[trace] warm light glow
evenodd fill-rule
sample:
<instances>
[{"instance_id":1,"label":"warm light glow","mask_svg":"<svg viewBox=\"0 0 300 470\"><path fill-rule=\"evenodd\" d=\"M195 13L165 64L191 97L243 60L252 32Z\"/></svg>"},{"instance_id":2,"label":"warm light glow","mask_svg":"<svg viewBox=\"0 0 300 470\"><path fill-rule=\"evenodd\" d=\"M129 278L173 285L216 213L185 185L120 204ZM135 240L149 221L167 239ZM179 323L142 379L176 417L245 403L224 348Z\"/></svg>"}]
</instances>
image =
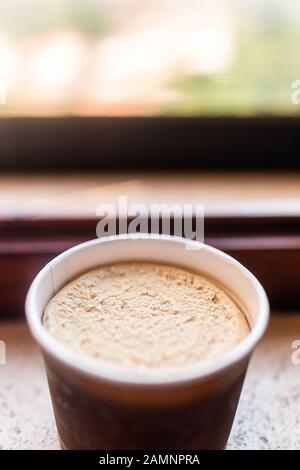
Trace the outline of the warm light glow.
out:
<instances>
[{"instance_id":1,"label":"warm light glow","mask_svg":"<svg viewBox=\"0 0 300 470\"><path fill-rule=\"evenodd\" d=\"M167 47L160 47L166 37L162 31L149 30L140 32L111 37L106 40L100 42L94 56L93 85L92 93L98 101L109 102L116 102L120 100L128 100L137 97L145 97L160 85L170 73L170 68L172 64L169 59Z\"/></svg>"},{"instance_id":2,"label":"warm light glow","mask_svg":"<svg viewBox=\"0 0 300 470\"><path fill-rule=\"evenodd\" d=\"M55 97L59 98L66 93L69 94L69 88L80 75L80 69L82 65L84 54L84 45L80 36L74 33L63 32L56 34L48 35L44 38L40 38L31 48L28 52L29 58L29 79L32 89L32 93L40 96L44 99L48 99L55 100Z\"/></svg>"},{"instance_id":3,"label":"warm light glow","mask_svg":"<svg viewBox=\"0 0 300 470\"><path fill-rule=\"evenodd\" d=\"M181 99L179 93L173 90L171 86L172 78L182 75L197 74L208 74L222 71L231 62L233 55L233 41L227 25L227 18L221 14L217 16L211 12L207 12L199 18L191 18L190 13L184 18L177 14L169 15L169 19L152 24L152 20L141 29L129 31L100 40L93 56L93 64L90 77L86 86L85 97L91 103L99 103L95 109L109 112L110 104L114 113L116 104L120 104L123 112L130 114L135 113L139 106L158 107L165 103Z\"/></svg>"},{"instance_id":4,"label":"warm light glow","mask_svg":"<svg viewBox=\"0 0 300 470\"><path fill-rule=\"evenodd\" d=\"M4 104L7 92L10 90L13 85L15 79L16 63L16 53L12 45L6 37L0 35L0 99L2 104Z\"/></svg>"},{"instance_id":5,"label":"warm light glow","mask_svg":"<svg viewBox=\"0 0 300 470\"><path fill-rule=\"evenodd\" d=\"M217 29L212 27L197 31L193 31L183 36L181 46L184 50L184 55L186 59L186 71L191 73L208 74L220 72L224 70L230 63L233 55L233 43L230 33L224 28Z\"/></svg>"}]
</instances>

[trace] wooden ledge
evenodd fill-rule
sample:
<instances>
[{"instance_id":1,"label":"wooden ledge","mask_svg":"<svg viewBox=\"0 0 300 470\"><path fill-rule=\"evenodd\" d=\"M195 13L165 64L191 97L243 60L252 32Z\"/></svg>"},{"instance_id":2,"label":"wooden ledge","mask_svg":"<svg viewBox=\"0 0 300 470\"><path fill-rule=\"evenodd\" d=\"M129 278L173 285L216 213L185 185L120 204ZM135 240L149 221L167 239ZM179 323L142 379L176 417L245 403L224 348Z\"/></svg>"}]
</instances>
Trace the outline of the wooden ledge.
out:
<instances>
[{"instance_id":1,"label":"wooden ledge","mask_svg":"<svg viewBox=\"0 0 300 470\"><path fill-rule=\"evenodd\" d=\"M22 315L26 292L34 276L45 263L66 249L96 236L96 225L99 219L95 214L100 203L118 204L118 196L127 195L129 204L138 202L148 206L152 203L200 203L205 205L205 241L210 244L229 253L248 267L258 278L266 289L273 308L300 308L298 277L300 261L300 175L296 174L210 174L201 173L194 175L163 174L99 175L52 175L27 176L13 175L0 177L0 315L9 317Z\"/></svg>"}]
</instances>

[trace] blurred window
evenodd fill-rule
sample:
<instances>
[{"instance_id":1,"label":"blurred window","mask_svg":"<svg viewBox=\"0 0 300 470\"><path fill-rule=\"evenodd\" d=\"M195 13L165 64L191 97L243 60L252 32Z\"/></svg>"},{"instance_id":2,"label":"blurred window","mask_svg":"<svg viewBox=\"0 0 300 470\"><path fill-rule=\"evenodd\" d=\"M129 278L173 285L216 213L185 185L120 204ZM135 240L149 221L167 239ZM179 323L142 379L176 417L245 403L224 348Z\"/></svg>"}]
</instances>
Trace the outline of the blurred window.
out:
<instances>
[{"instance_id":1,"label":"blurred window","mask_svg":"<svg viewBox=\"0 0 300 470\"><path fill-rule=\"evenodd\" d=\"M292 0L0 0L0 112L2 116L97 115L178 115L182 116L205 115L296 115L300 108L291 103L291 84L299 78L300 54L300 2Z\"/></svg>"}]
</instances>

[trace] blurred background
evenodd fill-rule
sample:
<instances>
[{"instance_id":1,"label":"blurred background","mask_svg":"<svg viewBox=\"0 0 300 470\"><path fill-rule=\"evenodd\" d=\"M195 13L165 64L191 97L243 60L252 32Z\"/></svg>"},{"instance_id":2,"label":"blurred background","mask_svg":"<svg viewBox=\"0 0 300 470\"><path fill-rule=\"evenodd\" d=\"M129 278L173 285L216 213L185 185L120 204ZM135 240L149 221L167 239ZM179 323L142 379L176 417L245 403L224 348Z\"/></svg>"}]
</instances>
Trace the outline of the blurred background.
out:
<instances>
[{"instance_id":1,"label":"blurred background","mask_svg":"<svg viewBox=\"0 0 300 470\"><path fill-rule=\"evenodd\" d=\"M300 107L291 104L291 83L298 77L300 62L300 1L291 0L0 0L0 86L7 102L0 107L0 115L5 116L235 116L295 115L299 113Z\"/></svg>"}]
</instances>

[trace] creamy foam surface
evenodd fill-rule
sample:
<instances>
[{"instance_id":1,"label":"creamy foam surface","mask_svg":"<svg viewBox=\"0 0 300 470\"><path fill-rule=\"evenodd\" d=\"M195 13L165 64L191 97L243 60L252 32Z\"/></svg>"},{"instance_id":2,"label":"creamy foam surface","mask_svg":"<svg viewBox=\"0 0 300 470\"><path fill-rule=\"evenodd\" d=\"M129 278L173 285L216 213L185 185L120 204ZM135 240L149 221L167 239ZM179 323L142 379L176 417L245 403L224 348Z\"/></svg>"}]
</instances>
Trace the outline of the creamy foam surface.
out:
<instances>
[{"instance_id":1,"label":"creamy foam surface","mask_svg":"<svg viewBox=\"0 0 300 470\"><path fill-rule=\"evenodd\" d=\"M42 323L51 335L77 353L125 366L164 367L182 366L216 358L236 345L249 333L249 326L243 313L236 304L222 289L206 278L178 267L144 262L116 264L102 267L86 273L68 284L54 296L45 309Z\"/></svg>"}]
</instances>

